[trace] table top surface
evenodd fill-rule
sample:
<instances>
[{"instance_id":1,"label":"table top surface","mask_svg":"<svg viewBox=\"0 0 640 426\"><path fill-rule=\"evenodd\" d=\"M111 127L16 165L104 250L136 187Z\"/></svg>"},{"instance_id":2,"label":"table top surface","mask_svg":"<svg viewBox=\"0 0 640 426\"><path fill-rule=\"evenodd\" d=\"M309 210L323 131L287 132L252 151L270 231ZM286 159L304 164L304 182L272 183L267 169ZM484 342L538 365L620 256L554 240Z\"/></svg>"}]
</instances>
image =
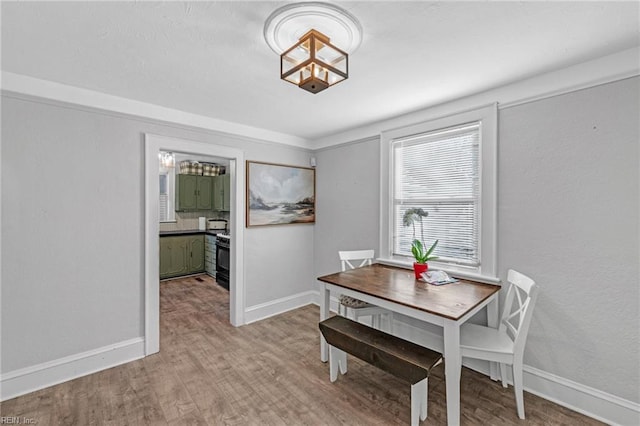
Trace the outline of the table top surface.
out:
<instances>
[{"instance_id":1,"label":"table top surface","mask_svg":"<svg viewBox=\"0 0 640 426\"><path fill-rule=\"evenodd\" d=\"M379 264L372 265L318 277L320 281L331 284L403 305L412 308L450 319L457 320L499 291L501 286L462 279L457 282L439 286L416 280L413 270Z\"/></svg>"}]
</instances>

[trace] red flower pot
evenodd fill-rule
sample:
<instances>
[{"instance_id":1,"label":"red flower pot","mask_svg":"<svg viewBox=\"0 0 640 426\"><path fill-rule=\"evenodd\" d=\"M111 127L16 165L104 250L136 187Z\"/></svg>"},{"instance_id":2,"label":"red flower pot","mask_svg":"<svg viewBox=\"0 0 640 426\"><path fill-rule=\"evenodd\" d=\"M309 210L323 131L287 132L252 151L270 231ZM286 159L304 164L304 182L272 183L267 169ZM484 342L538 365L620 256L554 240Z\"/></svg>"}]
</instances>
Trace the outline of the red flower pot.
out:
<instances>
[{"instance_id":1,"label":"red flower pot","mask_svg":"<svg viewBox=\"0 0 640 426\"><path fill-rule=\"evenodd\" d=\"M414 262L413 265L416 280L421 278L421 274L427 271L428 269L428 264L422 264Z\"/></svg>"}]
</instances>

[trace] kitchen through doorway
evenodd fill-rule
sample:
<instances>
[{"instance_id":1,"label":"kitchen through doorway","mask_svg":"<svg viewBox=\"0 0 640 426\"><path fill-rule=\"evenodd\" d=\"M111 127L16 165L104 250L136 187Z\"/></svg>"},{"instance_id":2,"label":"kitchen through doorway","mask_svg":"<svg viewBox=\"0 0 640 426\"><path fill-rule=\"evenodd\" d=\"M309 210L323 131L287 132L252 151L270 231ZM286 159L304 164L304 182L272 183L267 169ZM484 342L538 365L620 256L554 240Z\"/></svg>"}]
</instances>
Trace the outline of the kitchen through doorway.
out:
<instances>
[{"instance_id":1,"label":"kitchen through doorway","mask_svg":"<svg viewBox=\"0 0 640 426\"><path fill-rule=\"evenodd\" d=\"M229 290L230 262L229 252L232 239L229 224L232 208L230 201L230 160L226 158L207 156L189 153L161 151L159 155L159 194L160 240L160 280L164 280L203 273L212 277L225 289Z\"/></svg>"},{"instance_id":2,"label":"kitchen through doorway","mask_svg":"<svg viewBox=\"0 0 640 426\"><path fill-rule=\"evenodd\" d=\"M244 229L243 225L244 201L240 188L244 188L245 172L244 154L240 150L223 146L156 135L146 134L145 139L145 297L145 354L149 355L159 351L159 317L160 313L159 298L160 274L160 233L173 230L178 234L193 230L195 234L201 231L203 216L205 224L204 236L207 232L207 215L201 216L201 212L216 212L216 209L207 210L208 203L215 200L208 200L206 193L200 201L196 195L195 202L205 203L203 209L190 211L191 207L174 206L177 218L160 223L161 201L160 193L162 184L161 171L161 160L163 153L174 153L174 169L179 171L181 161L188 161L213 164L225 162L225 173L229 189L227 195L228 213L222 213L226 207L218 208L218 213L210 213L212 219L227 219L227 227L225 231L230 240L227 255L228 264L229 320L232 325L237 326L244 324L244 283L242 245ZM175 192L198 184L197 179L188 178L189 183L174 181ZM206 186L211 179L200 179L202 184L199 188L200 194L207 191ZM198 242L194 240L190 253L199 252ZM180 196L175 197L175 203L181 203ZM200 268L197 262L189 266ZM164 178L164 183L172 182L168 178ZM190 198L181 202L194 202ZM181 173L175 172L174 180Z\"/></svg>"}]
</instances>

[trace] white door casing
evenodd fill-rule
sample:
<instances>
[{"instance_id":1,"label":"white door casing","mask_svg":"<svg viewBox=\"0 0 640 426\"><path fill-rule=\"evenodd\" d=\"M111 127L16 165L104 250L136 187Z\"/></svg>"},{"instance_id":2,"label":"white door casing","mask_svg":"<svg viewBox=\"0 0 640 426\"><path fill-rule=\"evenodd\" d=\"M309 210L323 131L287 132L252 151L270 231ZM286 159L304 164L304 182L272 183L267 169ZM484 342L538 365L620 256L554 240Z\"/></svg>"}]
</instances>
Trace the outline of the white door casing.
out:
<instances>
[{"instance_id":1,"label":"white door casing","mask_svg":"<svg viewBox=\"0 0 640 426\"><path fill-rule=\"evenodd\" d=\"M229 228L233 238L230 251L230 321L233 326L244 325L244 311L245 295L242 241L244 229L243 222L244 198L238 190L245 187L245 164L243 151L229 147L145 133L145 243L144 274L145 288L144 295L145 311L144 316L145 356L159 351L159 210L159 171L158 152L167 151L228 158L230 162L229 170L231 182L231 214L229 222Z\"/></svg>"}]
</instances>

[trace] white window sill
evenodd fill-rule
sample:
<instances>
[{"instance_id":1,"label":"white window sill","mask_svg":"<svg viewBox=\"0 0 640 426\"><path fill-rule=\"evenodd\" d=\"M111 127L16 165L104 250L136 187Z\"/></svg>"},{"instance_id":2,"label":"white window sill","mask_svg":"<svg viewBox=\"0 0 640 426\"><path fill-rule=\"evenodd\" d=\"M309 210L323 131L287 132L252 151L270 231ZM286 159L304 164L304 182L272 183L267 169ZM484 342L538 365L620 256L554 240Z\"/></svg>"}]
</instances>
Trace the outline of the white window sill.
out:
<instances>
[{"instance_id":1,"label":"white window sill","mask_svg":"<svg viewBox=\"0 0 640 426\"><path fill-rule=\"evenodd\" d=\"M445 271L451 276L458 278L466 279L491 284L501 284L501 280L499 278L466 271L462 271L444 267L439 265L436 269ZM382 264L399 267L411 270L413 269L413 262L402 261L398 260L381 258L377 258L376 261Z\"/></svg>"}]
</instances>

